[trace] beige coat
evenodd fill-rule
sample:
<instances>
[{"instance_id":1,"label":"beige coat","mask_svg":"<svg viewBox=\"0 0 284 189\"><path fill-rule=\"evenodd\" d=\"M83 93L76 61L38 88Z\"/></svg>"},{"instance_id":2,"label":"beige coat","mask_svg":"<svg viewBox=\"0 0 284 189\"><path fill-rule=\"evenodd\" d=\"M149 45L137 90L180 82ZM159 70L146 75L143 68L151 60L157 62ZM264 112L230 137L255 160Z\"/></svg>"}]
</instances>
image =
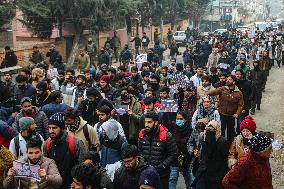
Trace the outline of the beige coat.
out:
<instances>
[{"instance_id":1,"label":"beige coat","mask_svg":"<svg viewBox=\"0 0 284 189\"><path fill-rule=\"evenodd\" d=\"M96 132L94 128L88 124L87 123L81 116L80 118L80 125L78 129L75 133L73 133L77 139L81 140L86 148L87 150L90 147L87 140L86 139L83 131L83 127L87 124L89 136L92 145L93 144L99 151L100 145L99 139ZM67 127L67 131L70 132L68 129Z\"/></svg>"},{"instance_id":2,"label":"beige coat","mask_svg":"<svg viewBox=\"0 0 284 189\"><path fill-rule=\"evenodd\" d=\"M38 187L38 189L51 189L58 188L60 187L62 183L62 179L56 165L54 160L44 157L42 157L39 163L41 169L45 169L47 174L47 179L43 181L43 180L40 181ZM30 189L31 179L27 178L16 178L9 176L7 176L3 183L4 189L10 189L17 188L17 187L20 180L20 183L21 189ZM26 158L22 158L24 159L20 159L19 161L28 163L28 159Z\"/></svg>"}]
</instances>

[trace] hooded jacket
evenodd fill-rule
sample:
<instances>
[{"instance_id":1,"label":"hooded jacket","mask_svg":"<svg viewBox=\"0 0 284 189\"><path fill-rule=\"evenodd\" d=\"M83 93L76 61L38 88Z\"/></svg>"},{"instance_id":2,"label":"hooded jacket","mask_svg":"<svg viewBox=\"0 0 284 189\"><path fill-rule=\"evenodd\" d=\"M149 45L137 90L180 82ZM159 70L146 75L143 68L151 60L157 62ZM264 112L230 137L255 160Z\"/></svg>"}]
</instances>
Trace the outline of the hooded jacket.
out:
<instances>
[{"instance_id":1,"label":"hooded jacket","mask_svg":"<svg viewBox=\"0 0 284 189\"><path fill-rule=\"evenodd\" d=\"M138 164L137 168L133 171L130 171L126 170L124 166L120 167L115 173L114 178L113 184L114 182L114 189L132 189L139 188L139 183L138 185L140 175L142 171L149 167L145 162L143 158L144 157L138 157Z\"/></svg>"},{"instance_id":2,"label":"hooded jacket","mask_svg":"<svg viewBox=\"0 0 284 189\"><path fill-rule=\"evenodd\" d=\"M41 180L38 185L38 188L41 189L50 189L59 188L62 182L62 178L60 175L54 160L45 157L41 157L38 164L39 164L41 169L45 169L46 171L47 176L47 180ZM30 179L26 178L14 178L10 176L9 176L4 180L3 184L5 189L15 188L16 185L17 187L20 180L20 188L23 189L29 189ZM19 161L27 163L29 162L27 158L24 158Z\"/></svg>"},{"instance_id":3,"label":"hooded jacket","mask_svg":"<svg viewBox=\"0 0 284 189\"><path fill-rule=\"evenodd\" d=\"M17 85L14 89L14 95L16 100L16 104L19 105L22 98L27 97L31 98L35 96L36 95L36 91L35 86L34 88L31 84L27 84L26 88L24 89L17 88L19 87Z\"/></svg>"},{"instance_id":4,"label":"hooded jacket","mask_svg":"<svg viewBox=\"0 0 284 189\"><path fill-rule=\"evenodd\" d=\"M35 123L37 127L36 128L36 132L41 135L44 139L47 139L49 134L48 133L48 119L45 113L37 108L38 107L32 107L35 118L34 116ZM24 114L23 110L22 110L16 115L15 120L12 126L14 128L19 132L20 132L19 121L20 118L25 117Z\"/></svg>"},{"instance_id":5,"label":"hooded jacket","mask_svg":"<svg viewBox=\"0 0 284 189\"><path fill-rule=\"evenodd\" d=\"M126 139L119 134L118 127L116 122L114 122L115 120L110 119L102 124L101 126L103 131L107 135L108 139L103 138L103 133L100 134L100 142L102 147L101 152L101 163L104 168L108 164L113 164L121 160L121 151L122 149L127 143Z\"/></svg>"},{"instance_id":6,"label":"hooded jacket","mask_svg":"<svg viewBox=\"0 0 284 189\"><path fill-rule=\"evenodd\" d=\"M86 126L88 130L89 138L92 145L94 145L94 148L95 146L98 151L99 149L100 144L99 139L96 132L95 131L93 127L88 124L87 123L81 116L80 118L80 125L76 132L74 133L72 133L75 137L79 139L83 142L86 149L90 149L90 145L87 140L85 136L83 131L83 127ZM68 130L68 128L67 127L67 131L70 132L72 132Z\"/></svg>"}]
</instances>

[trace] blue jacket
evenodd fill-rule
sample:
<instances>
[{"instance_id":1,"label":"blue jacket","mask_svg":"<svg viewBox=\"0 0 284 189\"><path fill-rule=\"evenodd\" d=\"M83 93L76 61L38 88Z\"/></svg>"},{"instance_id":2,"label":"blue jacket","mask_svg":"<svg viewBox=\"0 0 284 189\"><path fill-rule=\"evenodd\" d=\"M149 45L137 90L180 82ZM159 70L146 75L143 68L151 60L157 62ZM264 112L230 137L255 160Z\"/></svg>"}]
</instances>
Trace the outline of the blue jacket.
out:
<instances>
[{"instance_id":1,"label":"blue jacket","mask_svg":"<svg viewBox=\"0 0 284 189\"><path fill-rule=\"evenodd\" d=\"M101 142L102 146L101 155L101 163L102 167L106 167L107 164L112 164L121 160L121 151L122 149L127 143L126 139L118 135L118 138L114 139L116 140L112 142Z\"/></svg>"},{"instance_id":2,"label":"blue jacket","mask_svg":"<svg viewBox=\"0 0 284 189\"><path fill-rule=\"evenodd\" d=\"M51 103L44 105L41 110L46 114L47 118L50 118L53 114L61 112L64 112L68 107L69 109L69 106L65 104L60 104L55 102L51 102Z\"/></svg>"},{"instance_id":3,"label":"blue jacket","mask_svg":"<svg viewBox=\"0 0 284 189\"><path fill-rule=\"evenodd\" d=\"M19 134L14 128L9 126L6 122L0 120L0 136L6 139L10 140L15 137Z\"/></svg>"},{"instance_id":4,"label":"blue jacket","mask_svg":"<svg viewBox=\"0 0 284 189\"><path fill-rule=\"evenodd\" d=\"M19 89L17 85L15 88L15 89L14 93L16 101L16 104L19 105L22 98L27 97L31 98L36 95L36 90L31 84L27 84L27 87L24 89Z\"/></svg>"},{"instance_id":5,"label":"blue jacket","mask_svg":"<svg viewBox=\"0 0 284 189\"><path fill-rule=\"evenodd\" d=\"M53 65L56 61L57 57L60 55L59 51L58 51L54 49L54 50L47 52L46 56L50 58L50 63Z\"/></svg>"}]
</instances>

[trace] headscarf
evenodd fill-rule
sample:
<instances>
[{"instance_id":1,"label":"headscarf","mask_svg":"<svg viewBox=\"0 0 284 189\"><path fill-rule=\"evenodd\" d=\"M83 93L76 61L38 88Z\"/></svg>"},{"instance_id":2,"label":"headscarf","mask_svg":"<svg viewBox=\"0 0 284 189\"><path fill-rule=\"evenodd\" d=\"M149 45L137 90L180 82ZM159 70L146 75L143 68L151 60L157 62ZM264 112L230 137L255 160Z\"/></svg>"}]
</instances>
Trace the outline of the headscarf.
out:
<instances>
[{"instance_id":1,"label":"headscarf","mask_svg":"<svg viewBox=\"0 0 284 189\"><path fill-rule=\"evenodd\" d=\"M213 120L209 122L205 128L205 130L206 130L211 127L212 128L215 130L216 134L215 133L216 138L216 142L221 136L221 127L219 123L220 122L218 122L214 120ZM206 131L204 134L204 141L206 138Z\"/></svg>"},{"instance_id":2,"label":"headscarf","mask_svg":"<svg viewBox=\"0 0 284 189\"><path fill-rule=\"evenodd\" d=\"M206 118L209 121L214 120L214 113L216 109L214 105L211 101L209 97L207 96L206 96L202 98L202 100L198 106L197 119L197 120L202 118ZM210 107L206 109L203 105L203 102L207 99L209 99L210 103Z\"/></svg>"}]
</instances>

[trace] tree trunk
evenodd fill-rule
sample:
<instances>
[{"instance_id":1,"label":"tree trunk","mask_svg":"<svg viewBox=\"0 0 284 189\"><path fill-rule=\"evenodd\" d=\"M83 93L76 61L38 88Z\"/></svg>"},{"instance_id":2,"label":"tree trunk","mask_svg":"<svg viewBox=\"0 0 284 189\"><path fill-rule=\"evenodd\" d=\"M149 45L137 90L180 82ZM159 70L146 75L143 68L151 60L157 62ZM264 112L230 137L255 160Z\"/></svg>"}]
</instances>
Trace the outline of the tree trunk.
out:
<instances>
[{"instance_id":1,"label":"tree trunk","mask_svg":"<svg viewBox=\"0 0 284 189\"><path fill-rule=\"evenodd\" d=\"M67 64L72 67L74 68L75 65L74 64L76 57L78 47L79 48L82 38L82 33L76 33L75 36L71 52L69 57L68 58Z\"/></svg>"},{"instance_id":2,"label":"tree trunk","mask_svg":"<svg viewBox=\"0 0 284 189\"><path fill-rule=\"evenodd\" d=\"M127 37L128 39L127 44L130 45L131 35L131 28L132 22L131 24L131 19L130 15L126 15L125 20L126 18L125 22L126 21Z\"/></svg>"}]
</instances>

